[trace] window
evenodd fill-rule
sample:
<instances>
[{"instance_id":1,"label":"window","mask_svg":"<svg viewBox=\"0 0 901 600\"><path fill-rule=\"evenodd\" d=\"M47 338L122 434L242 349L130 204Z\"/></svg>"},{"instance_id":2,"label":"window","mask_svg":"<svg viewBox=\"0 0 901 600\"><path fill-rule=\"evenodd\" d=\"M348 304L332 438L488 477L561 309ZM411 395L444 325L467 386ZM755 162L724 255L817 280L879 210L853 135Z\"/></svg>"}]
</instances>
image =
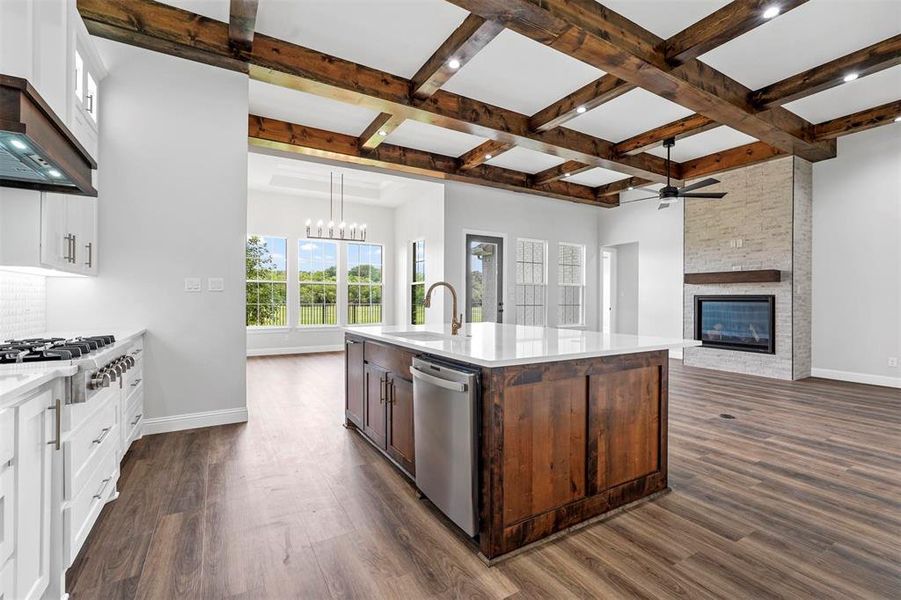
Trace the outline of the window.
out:
<instances>
[{"instance_id":1,"label":"window","mask_svg":"<svg viewBox=\"0 0 901 600\"><path fill-rule=\"evenodd\" d=\"M546 242L537 240L519 239L517 243L516 264L516 323L523 325L530 325L543 326L546 322Z\"/></svg>"},{"instance_id":2,"label":"window","mask_svg":"<svg viewBox=\"0 0 901 600\"><path fill-rule=\"evenodd\" d=\"M85 63L81 53L76 49L75 56L75 94L77 103L91 118L96 123L97 119L98 99L98 90L95 76L90 72L89 68Z\"/></svg>"},{"instance_id":3,"label":"window","mask_svg":"<svg viewBox=\"0 0 901 600\"><path fill-rule=\"evenodd\" d=\"M337 292L338 272L337 244L333 242L299 240L298 256L299 306L298 325L303 326L325 326L337 324Z\"/></svg>"},{"instance_id":4,"label":"window","mask_svg":"<svg viewBox=\"0 0 901 600\"><path fill-rule=\"evenodd\" d=\"M286 250L287 240L283 238L252 235L247 237L246 248L246 326L287 326L287 293Z\"/></svg>"},{"instance_id":5,"label":"window","mask_svg":"<svg viewBox=\"0 0 901 600\"><path fill-rule=\"evenodd\" d=\"M585 274L584 266L585 246L566 243L559 243L558 250L559 314L558 324L562 326L582 325L584 316L583 304L584 296Z\"/></svg>"},{"instance_id":6,"label":"window","mask_svg":"<svg viewBox=\"0 0 901 600\"><path fill-rule=\"evenodd\" d=\"M420 240L412 243L412 268L411 291L411 324L416 325L420 325L425 323L425 308L424 304L425 290L425 258L424 241Z\"/></svg>"},{"instance_id":7,"label":"window","mask_svg":"<svg viewBox=\"0 0 901 600\"><path fill-rule=\"evenodd\" d=\"M347 243L348 325L382 323L382 246L374 244Z\"/></svg>"}]
</instances>

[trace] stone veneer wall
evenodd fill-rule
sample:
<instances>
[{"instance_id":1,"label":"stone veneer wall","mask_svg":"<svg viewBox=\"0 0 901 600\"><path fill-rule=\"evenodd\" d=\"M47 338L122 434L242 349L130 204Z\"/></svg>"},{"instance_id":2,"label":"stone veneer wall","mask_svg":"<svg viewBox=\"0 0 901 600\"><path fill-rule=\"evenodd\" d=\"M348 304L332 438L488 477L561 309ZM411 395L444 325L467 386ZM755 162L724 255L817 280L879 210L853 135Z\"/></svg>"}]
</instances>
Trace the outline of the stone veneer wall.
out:
<instances>
[{"instance_id":1,"label":"stone veneer wall","mask_svg":"<svg viewBox=\"0 0 901 600\"><path fill-rule=\"evenodd\" d=\"M683 285L685 338L694 338L694 295L739 294L775 295L775 355L710 348L689 348L684 350L684 363L688 365L786 379L795 379L810 376L811 205L812 171L810 164L793 156L717 175L721 183L703 191L725 191L729 193L722 201L688 199L684 208L684 269L686 273L762 269L780 269L781 282L717 285ZM734 241L741 240L741 248Z\"/></svg>"}]
</instances>

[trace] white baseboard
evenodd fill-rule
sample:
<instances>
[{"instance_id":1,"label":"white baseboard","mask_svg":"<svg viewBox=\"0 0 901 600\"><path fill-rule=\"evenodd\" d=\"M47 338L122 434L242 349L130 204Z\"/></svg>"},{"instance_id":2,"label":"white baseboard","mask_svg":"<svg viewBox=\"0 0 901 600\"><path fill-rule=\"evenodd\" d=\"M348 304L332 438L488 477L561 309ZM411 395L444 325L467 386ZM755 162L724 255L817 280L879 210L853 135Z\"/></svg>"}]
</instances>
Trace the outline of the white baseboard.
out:
<instances>
[{"instance_id":1,"label":"white baseboard","mask_svg":"<svg viewBox=\"0 0 901 600\"><path fill-rule=\"evenodd\" d=\"M334 345L308 346L277 348L248 348L246 354L248 357L255 356L264 356L283 355L313 353L330 352L342 351L344 348L344 344L338 344Z\"/></svg>"},{"instance_id":2,"label":"white baseboard","mask_svg":"<svg viewBox=\"0 0 901 600\"><path fill-rule=\"evenodd\" d=\"M901 388L901 377L894 377L827 369L811 368L811 376L816 377L860 383L874 385L897 388Z\"/></svg>"},{"instance_id":3,"label":"white baseboard","mask_svg":"<svg viewBox=\"0 0 901 600\"><path fill-rule=\"evenodd\" d=\"M244 422L248 421L248 412L246 407L219 410L197 413L192 413L145 419L143 435L148 435L172 432L190 429L222 425Z\"/></svg>"}]
</instances>

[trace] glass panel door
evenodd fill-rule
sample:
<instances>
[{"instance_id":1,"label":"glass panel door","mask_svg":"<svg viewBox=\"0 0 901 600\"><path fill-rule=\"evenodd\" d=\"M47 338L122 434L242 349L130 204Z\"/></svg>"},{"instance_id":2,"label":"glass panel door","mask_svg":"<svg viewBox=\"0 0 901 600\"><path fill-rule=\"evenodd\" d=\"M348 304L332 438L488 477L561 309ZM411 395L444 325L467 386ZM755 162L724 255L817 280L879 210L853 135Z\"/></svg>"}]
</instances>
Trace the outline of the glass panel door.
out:
<instances>
[{"instance_id":1,"label":"glass panel door","mask_svg":"<svg viewBox=\"0 0 901 600\"><path fill-rule=\"evenodd\" d=\"M465 320L470 323L485 322L503 322L503 238L478 235L466 235L466 297Z\"/></svg>"}]
</instances>

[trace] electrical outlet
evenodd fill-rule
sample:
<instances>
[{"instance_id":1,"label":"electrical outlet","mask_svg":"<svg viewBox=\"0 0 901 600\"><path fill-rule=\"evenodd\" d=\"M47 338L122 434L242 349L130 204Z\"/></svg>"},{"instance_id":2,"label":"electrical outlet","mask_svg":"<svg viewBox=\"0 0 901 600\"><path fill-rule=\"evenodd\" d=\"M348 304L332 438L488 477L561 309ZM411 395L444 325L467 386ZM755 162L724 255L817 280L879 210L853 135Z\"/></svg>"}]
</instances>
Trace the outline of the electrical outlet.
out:
<instances>
[{"instance_id":1,"label":"electrical outlet","mask_svg":"<svg viewBox=\"0 0 901 600\"><path fill-rule=\"evenodd\" d=\"M889 357L888 360L888 366L893 368L897 368L898 366L898 358L896 357Z\"/></svg>"},{"instance_id":2,"label":"electrical outlet","mask_svg":"<svg viewBox=\"0 0 901 600\"><path fill-rule=\"evenodd\" d=\"M208 284L207 289L211 292L222 292L224 289L224 282L223 278L216 277L208 278Z\"/></svg>"},{"instance_id":3,"label":"electrical outlet","mask_svg":"<svg viewBox=\"0 0 901 600\"><path fill-rule=\"evenodd\" d=\"M736 240L736 247L738 248L742 248L743 243L743 239L740 238Z\"/></svg>"},{"instance_id":4,"label":"electrical outlet","mask_svg":"<svg viewBox=\"0 0 901 600\"><path fill-rule=\"evenodd\" d=\"M201 292L201 279L194 277L184 278L184 292L197 293Z\"/></svg>"}]
</instances>

